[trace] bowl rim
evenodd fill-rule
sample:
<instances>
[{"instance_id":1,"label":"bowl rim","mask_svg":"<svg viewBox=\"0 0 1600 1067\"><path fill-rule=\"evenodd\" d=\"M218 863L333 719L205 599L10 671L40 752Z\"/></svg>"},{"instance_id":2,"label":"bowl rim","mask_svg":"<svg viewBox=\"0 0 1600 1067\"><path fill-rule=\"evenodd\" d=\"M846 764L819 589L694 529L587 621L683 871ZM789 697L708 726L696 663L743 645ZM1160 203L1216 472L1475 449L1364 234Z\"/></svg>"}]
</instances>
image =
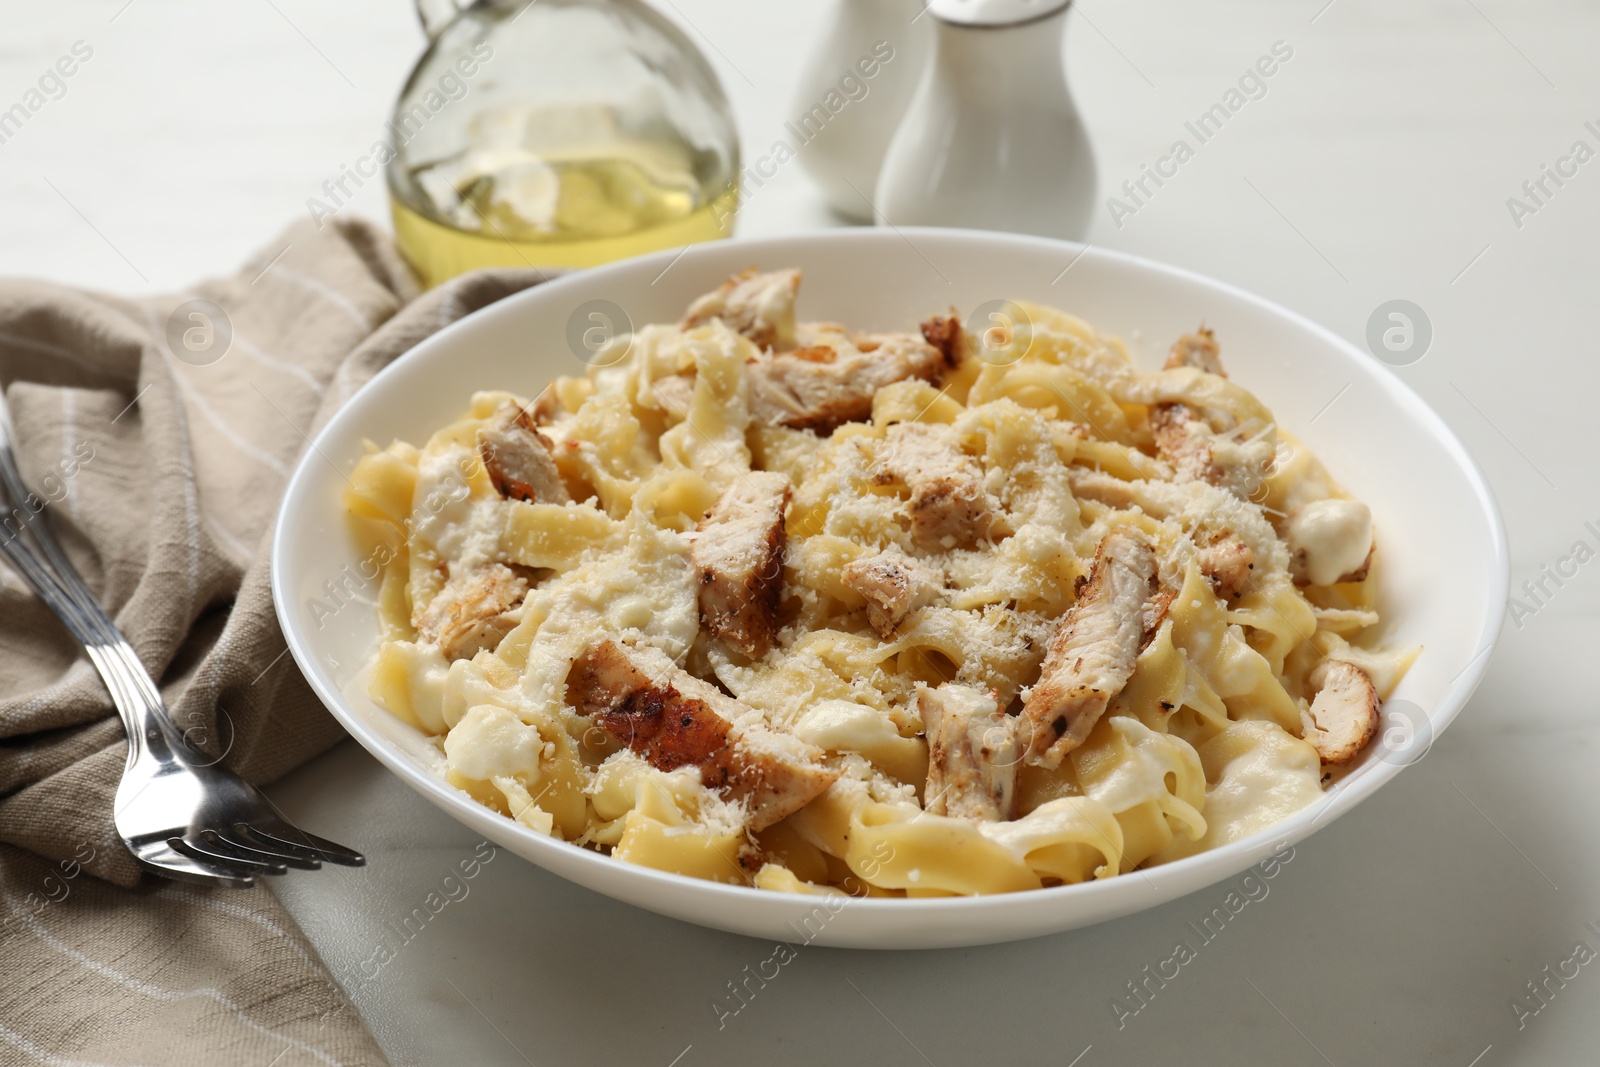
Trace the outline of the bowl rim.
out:
<instances>
[{"instance_id":1,"label":"bowl rim","mask_svg":"<svg viewBox=\"0 0 1600 1067\"><path fill-rule=\"evenodd\" d=\"M744 248L757 263L793 246L872 241L911 243L916 236L988 246L1007 245L1056 250L1070 258L1068 271L1082 259L1097 259L1216 291L1270 317L1276 317L1369 364L1387 388L1454 461L1481 513L1494 563L1489 612L1478 627L1477 650L1429 711L1432 743L1459 714L1483 678L1504 625L1505 612L1492 610L1509 596L1510 554L1503 518L1491 487L1472 455L1442 417L1396 371L1316 321L1253 292L1193 270L1093 244L1022 234L940 227L868 227L723 240L662 251L562 275L479 308L420 341L383 368L338 407L311 440L294 467L275 516L270 558L271 589L280 630L301 674L341 726L390 771L463 823L491 824L533 849L587 867L601 880L626 880L672 892L687 889L741 908L760 903L775 909L815 908L820 896L711 881L637 865L536 831L495 812L408 759L398 744L382 736L346 705L343 692L322 677L309 644L292 620L283 561L289 551L286 517L297 508L325 448L359 400L413 364L424 361L484 317L508 314L519 303L548 299L610 273L675 263ZM1181 882L1190 871L1201 877L1180 896L1218 882L1246 866L1237 860L1302 840L1319 826L1348 812L1398 774L1408 762L1376 760L1341 780L1311 805L1245 837L1142 872ZM925 898L850 897L850 911L972 918L986 913L1127 895L1140 880L1121 875L1012 893ZM1205 866L1224 872L1204 875ZM567 872L550 872L572 882Z\"/></svg>"}]
</instances>

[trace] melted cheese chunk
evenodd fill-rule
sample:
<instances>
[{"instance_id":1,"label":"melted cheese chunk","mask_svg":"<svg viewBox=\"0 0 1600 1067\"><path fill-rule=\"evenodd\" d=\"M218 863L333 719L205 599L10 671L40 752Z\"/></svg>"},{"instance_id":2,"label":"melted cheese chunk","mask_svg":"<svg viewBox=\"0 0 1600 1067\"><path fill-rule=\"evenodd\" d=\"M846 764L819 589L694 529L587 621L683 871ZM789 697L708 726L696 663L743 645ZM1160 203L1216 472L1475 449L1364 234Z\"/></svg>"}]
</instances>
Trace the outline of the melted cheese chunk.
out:
<instances>
[{"instance_id":1,"label":"melted cheese chunk","mask_svg":"<svg viewBox=\"0 0 1600 1067\"><path fill-rule=\"evenodd\" d=\"M1285 523L1285 538L1297 569L1312 585L1331 585L1364 568L1373 543L1373 527L1370 509L1358 501L1327 499L1306 504L1292 512Z\"/></svg>"}]
</instances>

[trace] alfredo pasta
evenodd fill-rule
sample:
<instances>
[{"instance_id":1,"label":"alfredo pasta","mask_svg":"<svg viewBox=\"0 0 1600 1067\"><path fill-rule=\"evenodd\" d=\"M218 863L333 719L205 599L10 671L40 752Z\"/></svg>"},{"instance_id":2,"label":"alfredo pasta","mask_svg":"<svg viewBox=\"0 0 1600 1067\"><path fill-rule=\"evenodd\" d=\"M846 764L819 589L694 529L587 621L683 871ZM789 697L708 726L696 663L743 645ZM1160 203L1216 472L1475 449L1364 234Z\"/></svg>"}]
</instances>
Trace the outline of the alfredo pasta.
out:
<instances>
[{"instance_id":1,"label":"alfredo pasta","mask_svg":"<svg viewBox=\"0 0 1600 1067\"><path fill-rule=\"evenodd\" d=\"M466 414L418 447L398 441L360 461L345 501L371 558L382 562L382 642L369 674L372 696L440 742L452 784L523 825L636 864L775 890L916 896L1005 892L1113 876L1238 840L1303 807L1372 740L1380 703L1416 653L1370 649L1362 638L1377 626L1372 520L1224 369L1216 339L1206 330L1178 339L1163 370L1136 369L1119 344L1065 313L1023 304L981 339L941 316L904 335L795 321L799 271L741 274L692 304L682 320L619 339L587 377L560 379L532 401L507 393L476 393Z\"/></svg>"}]
</instances>

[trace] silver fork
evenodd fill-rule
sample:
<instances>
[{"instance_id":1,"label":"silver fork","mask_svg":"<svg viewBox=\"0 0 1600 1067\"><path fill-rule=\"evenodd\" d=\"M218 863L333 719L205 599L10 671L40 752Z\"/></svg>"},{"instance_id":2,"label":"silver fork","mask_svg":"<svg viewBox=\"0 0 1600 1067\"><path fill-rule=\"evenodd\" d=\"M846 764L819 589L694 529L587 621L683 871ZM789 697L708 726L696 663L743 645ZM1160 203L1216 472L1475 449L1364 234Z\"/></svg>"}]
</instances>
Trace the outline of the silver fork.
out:
<instances>
[{"instance_id":1,"label":"silver fork","mask_svg":"<svg viewBox=\"0 0 1600 1067\"><path fill-rule=\"evenodd\" d=\"M257 874L283 874L289 867L316 869L325 861L358 867L366 862L359 853L294 827L261 792L191 746L174 724L158 688L133 649L91 593L49 529L43 504L29 522L28 493L16 462L13 429L4 395L0 392L0 500L7 512L0 526L0 551L80 642L108 688L128 735L128 758L114 803L114 819L119 835L142 868L165 877L213 885L249 887Z\"/></svg>"}]
</instances>

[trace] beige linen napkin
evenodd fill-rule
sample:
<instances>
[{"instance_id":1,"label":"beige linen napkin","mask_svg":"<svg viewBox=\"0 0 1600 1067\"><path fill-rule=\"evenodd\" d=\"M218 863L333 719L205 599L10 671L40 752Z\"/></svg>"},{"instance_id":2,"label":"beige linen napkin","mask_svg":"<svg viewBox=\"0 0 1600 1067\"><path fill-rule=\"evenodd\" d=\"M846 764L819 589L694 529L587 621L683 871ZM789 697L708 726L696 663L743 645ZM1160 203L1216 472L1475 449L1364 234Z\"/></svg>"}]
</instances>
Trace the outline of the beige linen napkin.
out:
<instances>
[{"instance_id":1,"label":"beige linen napkin","mask_svg":"<svg viewBox=\"0 0 1600 1067\"><path fill-rule=\"evenodd\" d=\"M269 531L287 476L317 428L372 375L419 340L471 311L544 279L532 269L471 275L421 296L382 232L363 223L293 227L236 276L165 297L128 301L25 280L0 282L0 374L16 420L23 470L74 562L162 686L180 729L250 782L270 782L344 736L298 673L276 624L268 582ZM73 640L9 568L0 565L0 975L0 1062L142 1063L381 1064L383 1056L304 936L269 890L206 890L141 875L113 832L110 805L126 755L122 728L105 689Z\"/></svg>"}]
</instances>

